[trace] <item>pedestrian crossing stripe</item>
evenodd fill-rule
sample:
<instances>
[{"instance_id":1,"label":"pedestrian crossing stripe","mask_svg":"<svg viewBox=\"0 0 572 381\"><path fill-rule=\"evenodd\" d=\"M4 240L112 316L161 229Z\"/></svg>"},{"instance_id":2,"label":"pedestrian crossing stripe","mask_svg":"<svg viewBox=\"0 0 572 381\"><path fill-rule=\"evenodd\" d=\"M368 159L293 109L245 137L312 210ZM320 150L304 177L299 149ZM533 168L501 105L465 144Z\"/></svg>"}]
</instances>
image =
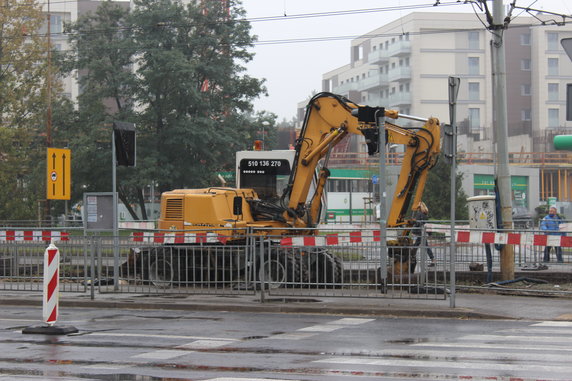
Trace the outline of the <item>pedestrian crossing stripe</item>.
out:
<instances>
[{"instance_id":1,"label":"pedestrian crossing stripe","mask_svg":"<svg viewBox=\"0 0 572 381\"><path fill-rule=\"evenodd\" d=\"M439 368L440 370L456 368L468 370L475 370L482 371L486 370L503 371L534 372L551 372L549 373L561 372L567 374L572 374L572 365L567 365L516 363L509 364L499 363L489 363L465 361L436 361L432 359L428 360L393 359L369 357L365 358L353 357L330 357L330 358L312 361L318 363L342 365L356 365L408 367L431 368Z\"/></svg>"}]
</instances>

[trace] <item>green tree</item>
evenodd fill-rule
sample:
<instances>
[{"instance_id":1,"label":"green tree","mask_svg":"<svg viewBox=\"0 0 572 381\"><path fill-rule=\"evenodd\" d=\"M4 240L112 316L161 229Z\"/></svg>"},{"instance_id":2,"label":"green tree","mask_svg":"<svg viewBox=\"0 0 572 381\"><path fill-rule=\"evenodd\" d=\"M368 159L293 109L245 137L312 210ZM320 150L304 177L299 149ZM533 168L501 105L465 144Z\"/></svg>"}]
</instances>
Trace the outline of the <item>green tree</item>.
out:
<instances>
[{"instance_id":1,"label":"green tree","mask_svg":"<svg viewBox=\"0 0 572 381\"><path fill-rule=\"evenodd\" d=\"M35 1L2 0L1 4L0 21L0 183L0 219L32 219L37 217L38 201L45 199L45 162L47 101L48 55L46 20L40 4ZM50 82L54 99L62 92L57 80L57 70L54 66L51 70Z\"/></svg>"},{"instance_id":2,"label":"green tree","mask_svg":"<svg viewBox=\"0 0 572 381\"><path fill-rule=\"evenodd\" d=\"M228 1L228 10L222 5L226 2L191 2L185 6L173 0L136 0L131 14L110 2L103 3L95 14L81 19L71 27L72 42L77 55L66 60L74 64L68 67L88 72L81 80L84 91L80 99L80 119L86 121L84 134L108 142L112 132L101 127L114 120L134 122L137 126L137 168L119 168L118 177L120 198L125 204L142 203L142 189L153 181L158 182L160 191L183 187L200 187L214 184L217 172L234 164L234 153L252 142L256 124L270 118L273 125L275 120L265 114L249 115L252 100L264 92L262 81L246 76L242 64L253 58L248 51L255 39L249 34L250 24L238 19L245 15L238 2ZM82 162L86 177L82 182L84 190L91 176L100 170L102 162L93 163L93 154L98 148L85 148L87 162Z\"/></svg>"},{"instance_id":3,"label":"green tree","mask_svg":"<svg viewBox=\"0 0 572 381\"><path fill-rule=\"evenodd\" d=\"M45 108L45 92L47 40L41 32L44 19L41 10L41 5L34 1L24 3L18 0L3 0L1 4L0 21L0 125L12 128L30 128L43 119L43 114L37 111Z\"/></svg>"},{"instance_id":4,"label":"green tree","mask_svg":"<svg viewBox=\"0 0 572 381\"><path fill-rule=\"evenodd\" d=\"M429 171L428 177L423 197L423 199L430 211L430 219L439 220L451 220L451 215L450 211L451 205L451 180L450 182L451 166L441 154L437 165ZM456 220L468 220L467 196L462 187L462 181L463 175L457 171L456 178L456 195L455 208Z\"/></svg>"}]
</instances>

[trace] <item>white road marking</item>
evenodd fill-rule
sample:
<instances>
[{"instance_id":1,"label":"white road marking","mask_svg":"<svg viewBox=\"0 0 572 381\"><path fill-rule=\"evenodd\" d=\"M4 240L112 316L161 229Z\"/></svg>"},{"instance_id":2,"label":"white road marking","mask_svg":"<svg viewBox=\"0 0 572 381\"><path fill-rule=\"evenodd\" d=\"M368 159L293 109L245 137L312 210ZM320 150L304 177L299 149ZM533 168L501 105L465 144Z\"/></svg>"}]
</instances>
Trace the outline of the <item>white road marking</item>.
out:
<instances>
[{"instance_id":1,"label":"white road marking","mask_svg":"<svg viewBox=\"0 0 572 381\"><path fill-rule=\"evenodd\" d=\"M459 361L452 362L445 361L423 360L391 359L368 358L346 357L331 357L331 358L313 361L316 363L323 363L343 365L361 365L384 366L409 367L436 368L443 370L449 368L472 369L481 371L486 370L523 372L546 372L550 373L557 372L561 372L567 374L572 374L572 366L566 366L549 364L545 365L539 364L525 364L521 363L515 364L490 363Z\"/></svg>"},{"instance_id":2,"label":"white road marking","mask_svg":"<svg viewBox=\"0 0 572 381\"><path fill-rule=\"evenodd\" d=\"M570 343L570 337L548 336L517 336L509 335L505 336L501 335L468 335L460 338L460 340L468 340L491 341L520 341L537 343L540 342L561 342Z\"/></svg>"},{"instance_id":3,"label":"white road marking","mask_svg":"<svg viewBox=\"0 0 572 381\"><path fill-rule=\"evenodd\" d=\"M198 340L185 344L177 346L177 348L203 349L206 349L219 347L234 343L237 341L235 340Z\"/></svg>"},{"instance_id":4,"label":"white road marking","mask_svg":"<svg viewBox=\"0 0 572 381\"><path fill-rule=\"evenodd\" d=\"M103 332L93 332L88 335L95 336L101 336L124 337L134 337L157 338L173 339L194 340L198 340L231 341L242 341L237 339L220 338L214 337L193 336L171 335L145 334L131 333L125 333Z\"/></svg>"},{"instance_id":5,"label":"white road marking","mask_svg":"<svg viewBox=\"0 0 572 381\"><path fill-rule=\"evenodd\" d=\"M331 322L327 324L342 325L358 325L374 321L377 319L354 318L343 318Z\"/></svg>"},{"instance_id":6,"label":"white road marking","mask_svg":"<svg viewBox=\"0 0 572 381\"><path fill-rule=\"evenodd\" d=\"M530 325L533 326L554 327L572 327L572 322L568 321L547 321L543 322L537 323Z\"/></svg>"},{"instance_id":7,"label":"white road marking","mask_svg":"<svg viewBox=\"0 0 572 381\"><path fill-rule=\"evenodd\" d=\"M534 345L529 347L521 345L495 344L487 344L465 343L437 343L439 342L432 343L429 342L425 343L419 343L411 344L412 346L421 347L438 347L464 348L471 347L469 348L488 349L501 349L520 350L543 351L561 351L572 352L572 348L568 347L561 346L543 345Z\"/></svg>"},{"instance_id":8,"label":"white road marking","mask_svg":"<svg viewBox=\"0 0 572 381\"><path fill-rule=\"evenodd\" d=\"M321 332L331 332L342 328L346 328L343 326L338 326L331 324L318 324L320 325L316 325L299 329L297 330L300 331Z\"/></svg>"},{"instance_id":9,"label":"white road marking","mask_svg":"<svg viewBox=\"0 0 572 381\"><path fill-rule=\"evenodd\" d=\"M130 357L133 358L139 358L157 360L165 360L174 358L193 353L192 351L174 350L158 350L156 351L143 353L136 355Z\"/></svg>"},{"instance_id":10,"label":"white road marking","mask_svg":"<svg viewBox=\"0 0 572 381\"><path fill-rule=\"evenodd\" d=\"M284 333L275 335L265 338L265 340L279 339L280 340L299 340L309 338L314 336L318 333L302 332L293 332L291 333Z\"/></svg>"}]
</instances>

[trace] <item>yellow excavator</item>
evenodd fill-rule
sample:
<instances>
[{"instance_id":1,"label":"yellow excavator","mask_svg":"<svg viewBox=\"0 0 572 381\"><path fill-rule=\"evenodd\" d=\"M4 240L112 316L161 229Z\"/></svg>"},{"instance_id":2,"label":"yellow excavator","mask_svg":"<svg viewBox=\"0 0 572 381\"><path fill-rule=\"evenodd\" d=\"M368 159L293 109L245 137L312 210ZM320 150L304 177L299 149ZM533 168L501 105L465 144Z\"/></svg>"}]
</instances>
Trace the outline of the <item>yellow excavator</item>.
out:
<instances>
[{"instance_id":1,"label":"yellow excavator","mask_svg":"<svg viewBox=\"0 0 572 381\"><path fill-rule=\"evenodd\" d=\"M404 218L410 205L415 205L421 200L428 172L436 163L440 148L440 127L438 119L413 117L380 107L372 107L359 105L340 95L324 92L313 96L307 106L304 123L295 146L295 155L288 181L281 195L273 200L261 200L255 190L218 187L198 189L178 189L163 193L161 197L161 213L157 229L184 236L191 232L193 237L215 234L224 238L218 244L239 248L232 258L208 258L212 250L192 250L192 259L187 250L176 246L177 239L172 244L139 249L137 255L143 275L156 285L169 284L173 282L204 278L205 271L242 271L246 261L236 259L246 253L247 237L261 236L270 241L284 237L316 234L322 207L322 197L329 174L327 163L333 148L349 134L364 135L370 156L378 153L378 133L385 133L385 144L400 144L405 147L404 158L387 218L387 227L409 227L411 222ZM265 254L264 264L258 264L259 269L267 269L267 277L276 277L272 269L277 266L285 269L281 279L275 279L277 283L309 279L314 282L340 282L342 269L340 260L323 249L278 250L274 247ZM251 171L261 171L285 164L279 160L257 160L248 164ZM406 228L403 235L387 245L397 247L412 246L412 241ZM423 127L403 127L387 120L412 119L424 122ZM380 127L378 121L380 117L385 117L385 125ZM406 255L400 262L407 265L409 259ZM226 276L210 274L209 279ZM399 249L395 254L403 256L403 250Z\"/></svg>"}]
</instances>

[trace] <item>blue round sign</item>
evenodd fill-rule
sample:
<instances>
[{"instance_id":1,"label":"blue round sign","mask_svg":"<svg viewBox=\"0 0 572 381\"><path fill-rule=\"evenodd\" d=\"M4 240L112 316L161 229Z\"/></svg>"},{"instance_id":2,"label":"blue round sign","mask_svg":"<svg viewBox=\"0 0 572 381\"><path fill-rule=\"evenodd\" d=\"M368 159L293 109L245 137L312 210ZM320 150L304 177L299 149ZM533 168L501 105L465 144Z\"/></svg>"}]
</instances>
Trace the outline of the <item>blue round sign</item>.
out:
<instances>
[{"instance_id":1,"label":"blue round sign","mask_svg":"<svg viewBox=\"0 0 572 381\"><path fill-rule=\"evenodd\" d=\"M375 186L376 185L379 183L379 176L377 175L373 175L372 178L372 182Z\"/></svg>"}]
</instances>

